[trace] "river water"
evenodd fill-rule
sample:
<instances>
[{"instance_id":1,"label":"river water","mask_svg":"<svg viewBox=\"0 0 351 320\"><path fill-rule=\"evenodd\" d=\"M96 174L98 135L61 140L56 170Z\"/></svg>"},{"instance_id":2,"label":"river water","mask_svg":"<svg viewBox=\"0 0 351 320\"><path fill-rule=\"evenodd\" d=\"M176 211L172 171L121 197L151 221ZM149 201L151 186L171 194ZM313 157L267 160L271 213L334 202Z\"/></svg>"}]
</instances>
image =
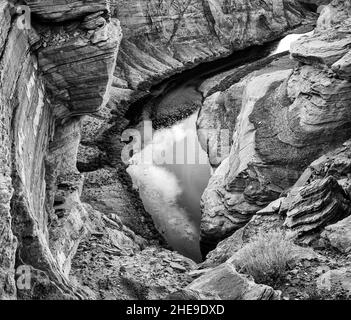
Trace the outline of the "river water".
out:
<instances>
[{"instance_id":1,"label":"river water","mask_svg":"<svg viewBox=\"0 0 351 320\"><path fill-rule=\"evenodd\" d=\"M134 155L127 170L133 181L134 187L138 189L146 211L152 216L156 227L174 250L198 262L202 260L199 244L200 223L201 219L200 198L206 187L211 175L211 168L207 159L207 154L203 151L198 142L196 127L196 122L202 101L202 95L197 89L203 81L212 76L256 60L262 57L275 54L289 50L291 43L297 40L303 34L291 34L280 41L260 48L252 48L204 66L200 66L154 88L139 120L134 126L141 134L148 124L145 120L152 120L152 114L162 114L166 116L180 105L194 105L196 110L184 118L164 128L157 129L151 134L142 137L142 150Z\"/></svg>"}]
</instances>

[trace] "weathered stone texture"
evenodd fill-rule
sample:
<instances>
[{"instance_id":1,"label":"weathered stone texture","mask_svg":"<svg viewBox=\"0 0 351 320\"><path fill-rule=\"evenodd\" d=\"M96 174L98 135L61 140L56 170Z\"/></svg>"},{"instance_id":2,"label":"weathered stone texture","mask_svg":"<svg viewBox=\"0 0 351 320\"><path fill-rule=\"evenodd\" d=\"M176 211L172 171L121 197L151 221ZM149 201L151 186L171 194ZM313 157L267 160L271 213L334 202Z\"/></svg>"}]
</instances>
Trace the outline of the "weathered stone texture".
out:
<instances>
[{"instance_id":1,"label":"weathered stone texture","mask_svg":"<svg viewBox=\"0 0 351 320\"><path fill-rule=\"evenodd\" d=\"M287 217L284 225L289 228L298 236L320 230L325 226L340 220L351 214L351 200L349 197L334 177L330 176L326 178L316 180L300 190L293 200L287 213Z\"/></svg>"},{"instance_id":2,"label":"weathered stone texture","mask_svg":"<svg viewBox=\"0 0 351 320\"><path fill-rule=\"evenodd\" d=\"M100 11L107 11L109 8L109 1L103 0L85 0L81 1L71 0L28 0L27 3L30 7L33 14L38 16L39 18L56 22L60 22L77 18L84 16L90 13L94 13Z\"/></svg>"},{"instance_id":3,"label":"weathered stone texture","mask_svg":"<svg viewBox=\"0 0 351 320\"><path fill-rule=\"evenodd\" d=\"M41 298L49 297L76 298L86 295L78 288L74 288L68 278L71 260L81 239L88 231L83 227L86 213L80 200L81 184L81 177L76 168L76 158L79 142L80 120L76 117L72 120L66 118L95 111L106 103L121 37L120 29L117 22L105 23L90 31L67 31L67 26L78 25L70 23L63 26L56 25L51 31L42 36L48 30L45 24L38 25L34 14L33 22L36 27L29 30L19 28L16 10L5 1L0 1L1 46L0 57L1 143L0 148L0 226L0 299L11 299L16 297L15 280L15 264L26 264L46 275L38 278L39 286L47 286L48 291L43 290ZM101 2L104 6L89 4L93 9L81 8L78 13L70 7L64 10L71 10L72 16L63 18L69 19L100 10L107 11L106 2ZM62 20L53 11L64 9L61 3L58 9L40 6L48 10L49 14L41 17L57 22ZM18 298L29 298L30 293L18 292ZM77 1L73 6L79 8L83 4ZM43 2L36 2L39 16L39 7ZM62 196L66 201L59 205Z\"/></svg>"},{"instance_id":4,"label":"weathered stone texture","mask_svg":"<svg viewBox=\"0 0 351 320\"><path fill-rule=\"evenodd\" d=\"M351 16L349 2L334 1L322 11L316 31L311 35L302 37L292 46L291 57L300 64L292 71L277 71L272 74L258 75L252 74L228 90L235 92L241 87L243 92L241 101L232 104L233 111L240 108L233 137L233 146L228 159L224 161L212 179L202 198L202 240L204 248L226 237L249 221L253 214L279 197L283 191L294 185L305 168L315 159L340 145L351 136L351 115L349 106L350 102L351 85L349 79L348 68ZM331 188L336 193L331 196L330 205L339 199L338 191ZM347 205L342 211L347 215ZM334 220L327 209L329 219ZM334 13L330 19L330 11ZM222 95L229 96L225 91Z\"/></svg>"},{"instance_id":5,"label":"weathered stone texture","mask_svg":"<svg viewBox=\"0 0 351 320\"><path fill-rule=\"evenodd\" d=\"M111 12L120 20L124 35L119 56L115 75L119 80L116 86L121 90L125 89L123 84L127 83L128 88L135 90L147 90L152 84L161 80L167 76L202 62L226 55L236 50L242 49L252 45L264 43L277 38L287 30L301 24L310 13L294 1L266 0L262 1L254 0L239 0L230 2L219 0L181 0L171 1L167 0L157 1L138 0L138 1L116 0L111 2Z\"/></svg>"},{"instance_id":6,"label":"weathered stone texture","mask_svg":"<svg viewBox=\"0 0 351 320\"><path fill-rule=\"evenodd\" d=\"M69 299L86 298L90 295L70 281L71 264L80 243L92 229L92 216L99 216L95 210L81 201L84 176L77 169L77 155L81 138L82 116L102 110L106 117L92 120L93 131L84 126L89 138L81 153L91 152L93 158L100 155L94 144L96 136L105 148L110 141L104 141L111 129L113 137L118 137L119 130L109 122L111 111L122 102L147 93L151 86L166 77L206 61L225 56L236 50L275 39L288 30L314 17L295 0L192 0L132 1L128 0L96 1L53 0L25 1L33 13L31 30L18 29L16 13L6 1L0 0L0 289L0 299ZM290 53L300 67L287 66L249 75L223 93L215 93L207 102L207 113L221 112L209 122L219 124L229 121L229 134L234 136L230 157L221 157L214 165L220 165L203 197L202 241L210 247L247 223L256 212L277 198L294 183L310 161L350 136L350 15L350 6L334 0L323 12L314 35L300 40ZM135 224L133 198L119 203L129 186L115 183L116 176L124 182L118 168L114 171L104 168L87 175L85 196L107 211L99 219L106 237L100 241L114 254L123 254L131 266L137 261L141 266L146 256L153 265L153 252L128 256L144 248L145 242L113 214L118 209L125 220ZM201 277L185 289L184 295L225 299L277 299L280 293L267 286L258 285L235 270L232 265L225 264ZM349 177L343 174L342 178L325 176L307 181L312 189L322 181L320 192L324 196L325 182L333 204L337 198L343 217L349 213ZM138 270L130 276L120 271L121 263L115 264L118 280L133 281L134 277L150 286L158 284L150 297L158 297L157 288L164 288L166 279L188 281L176 274L194 268L171 261L171 265L164 264L163 270L172 267L169 278L145 280ZM15 289L15 268L21 264L30 265L32 290ZM335 242L329 228L324 236L334 246L348 250L347 241ZM166 258L174 255L159 249L156 259ZM296 207L291 207L287 219L297 220ZM117 154L122 146L119 142L107 151ZM116 116L121 124L125 110L116 109ZM325 213L330 223L336 217L333 210ZM304 224L306 203L296 202L303 207L302 220ZM318 227L324 227L325 220L322 212ZM335 163L339 172L347 162ZM125 244L127 250L115 250ZM147 229L142 222L137 229ZM102 280L110 270L104 269ZM271 223L282 225L280 219ZM226 255L233 250L225 247ZM99 271L101 259L95 266ZM105 228L105 222L114 228ZM179 259L185 265L186 259Z\"/></svg>"},{"instance_id":7,"label":"weathered stone texture","mask_svg":"<svg viewBox=\"0 0 351 320\"><path fill-rule=\"evenodd\" d=\"M260 284L257 284L244 275L241 274L236 271L232 264L226 263L213 269L194 281L184 289L185 292L196 293L199 295L200 299L207 299L212 296L217 297L218 300L280 300L280 293L268 286Z\"/></svg>"},{"instance_id":8,"label":"weathered stone texture","mask_svg":"<svg viewBox=\"0 0 351 320\"><path fill-rule=\"evenodd\" d=\"M114 69L116 60L116 54L120 40L122 36L119 24L115 22L111 22L96 30L90 35L84 33L72 37L69 32L56 35L63 40L55 43L48 43L47 47L39 50L39 64L44 76L47 81L53 102L66 107L67 111L55 110L59 117L87 114L94 112L108 102L108 88L112 81L112 75L110 71ZM52 37L56 36L54 31Z\"/></svg>"},{"instance_id":9,"label":"weathered stone texture","mask_svg":"<svg viewBox=\"0 0 351 320\"><path fill-rule=\"evenodd\" d=\"M28 56L25 51L28 47L28 42L26 39L16 27L9 32L11 24L9 8L2 0L1 5L1 21L4 32L2 40L2 53L0 63L0 105L2 117L0 121L1 128L0 161L0 177L0 231L0 299L11 299L15 297L16 292L14 280L15 253L17 248L17 241L12 232L13 220L12 222L11 201L13 196L14 190L12 179L12 163L13 159L12 148L12 136L14 132L11 124L13 120L13 112L18 105L18 91L21 99L21 94L26 93L26 89L28 80L26 73L27 71L26 67L33 68L31 59ZM18 87L15 86L21 77ZM23 69L17 67L24 65Z\"/></svg>"}]
</instances>

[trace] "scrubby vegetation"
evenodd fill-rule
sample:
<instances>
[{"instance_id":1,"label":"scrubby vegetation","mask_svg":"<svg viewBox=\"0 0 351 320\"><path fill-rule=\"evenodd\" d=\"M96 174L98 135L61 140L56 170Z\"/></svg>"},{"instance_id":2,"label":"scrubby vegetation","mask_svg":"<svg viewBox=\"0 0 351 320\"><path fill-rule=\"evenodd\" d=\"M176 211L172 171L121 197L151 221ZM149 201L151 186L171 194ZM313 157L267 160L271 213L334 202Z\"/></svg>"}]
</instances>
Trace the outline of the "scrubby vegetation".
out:
<instances>
[{"instance_id":1,"label":"scrubby vegetation","mask_svg":"<svg viewBox=\"0 0 351 320\"><path fill-rule=\"evenodd\" d=\"M252 241L242 248L237 254L237 258L235 262L236 266L240 272L250 275L254 278L255 282L274 286L278 285L284 281L290 264L292 263L296 254L299 249L294 243L286 238L283 232L279 231L273 231L266 233L260 233L253 238Z\"/></svg>"}]
</instances>

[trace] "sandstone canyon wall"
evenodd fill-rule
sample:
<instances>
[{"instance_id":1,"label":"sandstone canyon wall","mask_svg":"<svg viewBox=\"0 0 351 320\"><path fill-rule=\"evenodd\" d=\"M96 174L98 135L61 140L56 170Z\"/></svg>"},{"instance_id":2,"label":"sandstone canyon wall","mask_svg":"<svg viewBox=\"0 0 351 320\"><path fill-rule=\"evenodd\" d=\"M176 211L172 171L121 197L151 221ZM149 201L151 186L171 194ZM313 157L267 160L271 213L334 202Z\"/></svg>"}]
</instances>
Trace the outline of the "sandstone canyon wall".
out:
<instances>
[{"instance_id":1,"label":"sandstone canyon wall","mask_svg":"<svg viewBox=\"0 0 351 320\"><path fill-rule=\"evenodd\" d=\"M326 180L318 181L298 192L298 189L313 181L309 173L302 174L312 161L341 145L351 136L350 99L350 1L336 1L323 9L316 29L312 35L303 37L291 46L291 61L280 67L272 65L263 70L252 73L222 92L216 92L205 101L205 107L222 112L222 120L228 118L235 122L235 126L230 154L221 164L212 178L202 198L202 244L205 253L219 242L247 224L256 213L273 201L283 196L291 189L288 211L285 225L297 235L308 235L330 223L350 214L349 191L343 191L336 181L325 175Z\"/></svg>"},{"instance_id":2,"label":"sandstone canyon wall","mask_svg":"<svg viewBox=\"0 0 351 320\"><path fill-rule=\"evenodd\" d=\"M116 244L120 243L139 251L146 243L111 213L118 211L122 218L142 233L146 229L141 219L134 222L127 209L135 205L133 198L126 206L119 168L109 169L115 165L112 161L107 168L95 160L111 146L105 138L119 139L120 129L125 125L124 112L120 102L145 93L154 82L201 62L226 55L235 50L276 39L287 30L306 21L306 12L297 1L277 0L240 0L232 2L213 0L175 1L77 1L29 0L24 2L33 13L30 29L24 29L22 11L16 10L22 2L0 0L0 99L1 103L0 188L0 299L31 298L86 298L89 294L70 280L71 262L75 255L79 244L85 237L91 227L91 217L99 216L98 209L105 214L104 219L116 229L108 235ZM15 269L22 265L31 266L32 285L39 291L15 289ZM339 72L348 78L348 69L342 64ZM108 150L112 153L120 151L120 144ZM81 168L85 163L84 175L77 169L77 161ZM94 114L91 118L82 123L82 116ZM280 73L273 82L280 82L284 79ZM105 197L102 202L92 201L94 197ZM81 194L84 200L93 204L94 208L81 201ZM90 167L93 163L98 168L97 172ZM340 136L349 132L340 130Z\"/></svg>"},{"instance_id":3,"label":"sandstone canyon wall","mask_svg":"<svg viewBox=\"0 0 351 320\"><path fill-rule=\"evenodd\" d=\"M116 87L124 93L128 90L129 94L136 90L147 91L152 85L166 77L202 62L225 56L236 50L263 43L276 39L286 31L307 22L307 17L311 18L311 13L304 9L298 1L277 1L267 0L263 1L249 0L228 1L216 0L181 0L171 1L167 0L159 1L148 0L126 1L112 1L112 12L120 20L124 35L122 42L115 74L116 78Z\"/></svg>"},{"instance_id":4,"label":"sandstone canyon wall","mask_svg":"<svg viewBox=\"0 0 351 320\"><path fill-rule=\"evenodd\" d=\"M79 198L80 175L76 168L75 162L79 140L79 128L77 121L80 115L95 111L105 103L109 85L115 65L121 34L120 25L108 19L108 7L106 1L100 1L100 5L92 6L88 3L80 9L81 1L77 10L71 10L70 4L74 6L75 1L69 1L63 6L55 6L53 1L28 1L27 4L34 12L31 28L23 29L23 17L17 14L16 2L1 1L1 57L0 61L1 81L1 128L2 132L1 155L1 225L0 298L16 298L14 269L18 266L25 264L44 273L48 290L47 295L58 298L80 296L79 290L75 293L68 281L70 261L74 254L80 238L86 231L84 224L86 212ZM81 19L90 19L93 13L92 22L101 17L105 22L99 25L92 23L88 26L83 25Z\"/></svg>"}]
</instances>

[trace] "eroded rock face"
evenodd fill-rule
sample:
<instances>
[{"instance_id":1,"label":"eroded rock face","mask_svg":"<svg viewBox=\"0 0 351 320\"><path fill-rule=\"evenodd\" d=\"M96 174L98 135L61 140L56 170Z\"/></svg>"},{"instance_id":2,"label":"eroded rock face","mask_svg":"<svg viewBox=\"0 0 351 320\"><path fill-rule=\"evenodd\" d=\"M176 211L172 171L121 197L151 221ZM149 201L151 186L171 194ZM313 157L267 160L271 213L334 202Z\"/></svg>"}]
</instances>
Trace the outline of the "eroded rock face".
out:
<instances>
[{"instance_id":1,"label":"eroded rock face","mask_svg":"<svg viewBox=\"0 0 351 320\"><path fill-rule=\"evenodd\" d=\"M2 54L0 63L1 83L0 96L3 119L1 123L2 137L1 150L1 195L2 204L1 215L3 220L1 242L5 241L1 247L4 251L1 255L1 286L5 286L1 291L0 296L4 298L15 297L14 279L13 281L15 259L14 255L18 243L11 232L14 228L17 211L13 211L15 195L19 192L23 198L30 194L25 203L34 210L44 204L40 199L45 190L42 172L43 166L43 155L40 150L46 147L50 123L50 111L45 109L44 92L42 81L37 78L37 71L38 65L35 57L29 54L30 46L30 40L28 33L19 29L16 18L11 24L10 6L2 0L0 15L4 15L1 20L3 24L1 30L10 31L3 33ZM43 215L38 214L38 221L43 222ZM41 125L43 132L39 132Z\"/></svg>"},{"instance_id":2,"label":"eroded rock face","mask_svg":"<svg viewBox=\"0 0 351 320\"><path fill-rule=\"evenodd\" d=\"M213 167L217 167L229 156L233 133L236 119L238 115L240 108L236 102L241 100L242 96L241 95L242 91L241 88L235 88L225 93L217 92L206 99L203 104L197 120L198 134L200 145L208 154L210 163Z\"/></svg>"},{"instance_id":3,"label":"eroded rock face","mask_svg":"<svg viewBox=\"0 0 351 320\"><path fill-rule=\"evenodd\" d=\"M81 189L81 177L76 168L76 156L79 143L79 118L71 118L74 116L95 111L106 102L107 91L111 81L121 36L118 24L105 20L105 24L89 31L73 22L59 24L49 32L46 23L38 23L39 7L48 9L49 1L27 2L33 11L38 10L38 14L32 18L33 27L29 30L22 28L13 6L1 0L0 20L1 26L0 92L2 120L1 125L2 134L1 153L1 220L0 299L8 299L17 297L14 282L15 265L24 264L39 272L44 272L45 276L39 276L38 281L48 288L47 297L74 298L85 296L81 290L73 288L68 279L71 259L81 238L86 232L84 225L85 210L79 198ZM64 15L58 20L49 15L42 17L52 21L70 20L78 15ZM79 15L102 10L101 6L87 11L83 8ZM18 293L19 298L29 298L28 293ZM75 2L78 8L82 2ZM43 291L41 298L46 298ZM107 7L104 1L105 12Z\"/></svg>"},{"instance_id":4,"label":"eroded rock face","mask_svg":"<svg viewBox=\"0 0 351 320\"><path fill-rule=\"evenodd\" d=\"M245 48L251 45L264 43L277 38L286 30L302 23L308 11L295 1L266 0L262 1L252 0L239 0L230 2L219 0L183 0L171 1L167 0L157 1L138 0L138 1L116 0L111 2L111 10L120 20L124 34L115 75L118 79L116 86L122 93L127 89L137 89L146 90L154 83L169 75L204 61L227 55L233 51Z\"/></svg>"},{"instance_id":5,"label":"eroded rock face","mask_svg":"<svg viewBox=\"0 0 351 320\"><path fill-rule=\"evenodd\" d=\"M109 9L108 2L110 1L103 0L93 1L85 0L81 1L71 0L62 0L58 1L52 0L30 0L26 3L30 6L32 12L39 17L39 18L56 22L60 22L86 16L87 14L91 13L95 13L101 11L106 11Z\"/></svg>"},{"instance_id":6,"label":"eroded rock face","mask_svg":"<svg viewBox=\"0 0 351 320\"><path fill-rule=\"evenodd\" d=\"M204 250L232 233L247 223L253 214L279 197L282 192L293 186L309 163L323 154L333 149L349 138L351 134L350 127L351 115L349 110L351 86L347 73L348 65L351 17L349 2L333 1L322 13L316 30L313 35L303 37L292 46L291 57L300 64L292 70L278 71L257 76L251 74L230 89L234 91L242 87L242 98L239 102L240 110L233 137L233 145L229 158L222 163L217 172L212 178L202 198L203 217L201 230ZM237 103L232 108L237 109Z\"/></svg>"},{"instance_id":7,"label":"eroded rock face","mask_svg":"<svg viewBox=\"0 0 351 320\"><path fill-rule=\"evenodd\" d=\"M270 204L267 208L261 210L256 214L278 215L285 220L284 226L289 232L290 236L296 240L307 244L311 244L321 236L328 244L342 252L346 252L348 247L349 240L348 229L348 218L351 213L350 183L350 141L346 141L342 146L324 155L309 165L298 180L290 190L287 195Z\"/></svg>"},{"instance_id":8,"label":"eroded rock face","mask_svg":"<svg viewBox=\"0 0 351 320\"><path fill-rule=\"evenodd\" d=\"M329 176L327 178L316 180L300 190L296 196L294 197L287 213L287 217L284 225L289 228L294 232L296 236L300 236L319 230L327 225L340 220L351 214L351 202L349 197L334 177Z\"/></svg>"},{"instance_id":9,"label":"eroded rock face","mask_svg":"<svg viewBox=\"0 0 351 320\"><path fill-rule=\"evenodd\" d=\"M351 183L350 178L350 141L346 141L343 146L324 155L312 163L304 172L289 193L286 198L281 198L281 206L275 211L287 216L285 224L289 229L293 231L293 236L299 238L309 237L314 234L319 235L332 247L343 253L349 252L350 244L350 240L349 227L351 210L350 201L350 187Z\"/></svg>"},{"instance_id":10,"label":"eroded rock face","mask_svg":"<svg viewBox=\"0 0 351 320\"><path fill-rule=\"evenodd\" d=\"M0 148L0 161L1 165L0 184L0 235L0 298L7 299L14 299L16 292L14 278L15 253L17 246L17 242L12 232L11 211L11 199L13 194L13 190L11 178L11 125L12 115L6 111L10 108L8 98L11 93L11 86L6 88L1 85L0 92L0 102L2 118L0 122L1 139ZM1 59L0 70L1 82L5 76L5 67L8 71L10 67L9 63L3 62L9 59L10 49L6 50L4 45L9 35L9 30L11 26L11 21L10 8L6 1L0 1L0 24L1 28L0 45L0 51L4 58ZM17 74L11 73L7 75L12 81L16 81Z\"/></svg>"},{"instance_id":11,"label":"eroded rock face","mask_svg":"<svg viewBox=\"0 0 351 320\"><path fill-rule=\"evenodd\" d=\"M200 110L197 122L199 141L202 147L208 154L210 162L213 167L217 167L221 164L223 160L229 156L233 141L232 137L234 132L237 118L240 112L247 82L254 75L250 74L255 71L255 76L271 72L292 69L295 67L296 63L290 59L286 53L270 56L249 64L213 77L205 81L200 88L206 98ZM240 81L246 77L245 81Z\"/></svg>"},{"instance_id":12,"label":"eroded rock face","mask_svg":"<svg viewBox=\"0 0 351 320\"><path fill-rule=\"evenodd\" d=\"M254 124L251 122L255 107L259 104L262 98L270 94L290 75L292 70L288 69L260 75L256 77L248 76L244 81L246 86L241 83L234 86L241 86L243 93L242 108L239 114L233 139L233 144L230 156L224 161L210 180L209 185L202 196L202 217L201 228L203 245L206 245L207 234L209 240L212 236L220 241L237 229L245 225L258 210L275 199L299 175L293 169L287 170L282 166L264 165L264 161L257 153L257 143ZM261 117L261 123L268 123L270 116L274 114L274 110L268 111L268 104L265 111L258 111L257 117ZM285 171L285 179L279 179L277 175Z\"/></svg>"}]
</instances>

